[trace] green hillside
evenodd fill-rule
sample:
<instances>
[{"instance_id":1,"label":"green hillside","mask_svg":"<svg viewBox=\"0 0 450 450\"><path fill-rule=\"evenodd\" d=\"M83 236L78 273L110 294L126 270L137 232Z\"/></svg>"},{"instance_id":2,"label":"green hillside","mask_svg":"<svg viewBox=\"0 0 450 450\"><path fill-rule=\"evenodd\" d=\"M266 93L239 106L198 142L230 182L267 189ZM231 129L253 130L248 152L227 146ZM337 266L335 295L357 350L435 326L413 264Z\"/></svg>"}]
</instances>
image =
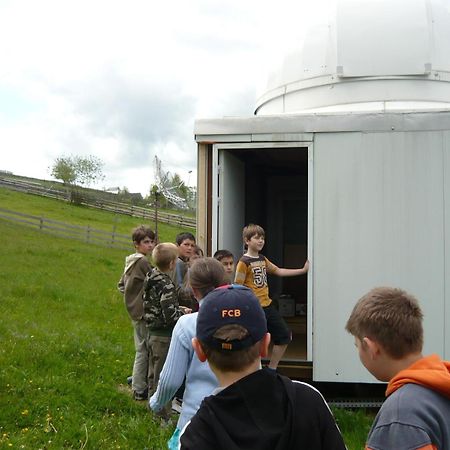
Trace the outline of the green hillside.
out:
<instances>
[{"instance_id":1,"label":"green hillside","mask_svg":"<svg viewBox=\"0 0 450 450\"><path fill-rule=\"evenodd\" d=\"M126 387L121 385L131 372L133 357L132 328L116 286L122 270L124 255L122 251L91 246L75 241L56 238L0 219L0 234L2 238L2 257L0 261L0 279L2 287L0 314L3 319L0 323L0 407L2 419L0 423L0 448L43 448L162 448L171 430L160 427L158 420L154 420L142 403L138 404L132 400Z\"/></svg>"},{"instance_id":2,"label":"green hillside","mask_svg":"<svg viewBox=\"0 0 450 450\"><path fill-rule=\"evenodd\" d=\"M81 205L75 205L59 200L13 191L0 187L0 207L11 210L32 215L40 216L50 219L66 222L77 225L85 226L89 225L93 228L104 230L109 233L116 227L116 232L122 234L131 235L131 229L144 222L138 218L124 215L116 214ZM177 227L159 223L158 226L160 241L174 242L176 236L181 230ZM155 222L143 223L154 229Z\"/></svg>"}]
</instances>

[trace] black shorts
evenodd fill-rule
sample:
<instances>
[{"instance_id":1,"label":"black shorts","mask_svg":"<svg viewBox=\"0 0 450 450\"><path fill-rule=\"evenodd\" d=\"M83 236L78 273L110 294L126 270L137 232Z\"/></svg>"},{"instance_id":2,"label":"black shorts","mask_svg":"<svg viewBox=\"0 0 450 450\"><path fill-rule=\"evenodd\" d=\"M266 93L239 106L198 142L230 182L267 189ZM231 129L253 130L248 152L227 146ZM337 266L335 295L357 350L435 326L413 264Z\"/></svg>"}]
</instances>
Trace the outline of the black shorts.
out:
<instances>
[{"instance_id":1,"label":"black shorts","mask_svg":"<svg viewBox=\"0 0 450 450\"><path fill-rule=\"evenodd\" d=\"M276 308L272 304L266 307L262 307L266 316L268 332L271 334L271 338L272 342L276 345L285 345L290 343L292 339L292 333L288 328L286 323Z\"/></svg>"}]
</instances>

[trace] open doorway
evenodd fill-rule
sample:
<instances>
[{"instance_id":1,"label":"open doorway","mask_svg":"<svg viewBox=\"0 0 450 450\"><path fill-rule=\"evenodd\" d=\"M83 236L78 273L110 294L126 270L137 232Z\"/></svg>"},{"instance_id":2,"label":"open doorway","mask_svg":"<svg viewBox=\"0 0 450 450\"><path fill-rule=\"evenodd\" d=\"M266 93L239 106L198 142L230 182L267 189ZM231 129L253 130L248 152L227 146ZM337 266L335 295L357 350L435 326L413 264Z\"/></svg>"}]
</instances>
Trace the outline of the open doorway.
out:
<instances>
[{"instance_id":1,"label":"open doorway","mask_svg":"<svg viewBox=\"0 0 450 450\"><path fill-rule=\"evenodd\" d=\"M217 147L218 176L217 189L218 197L217 248L229 248L238 259L243 253L241 228L248 223L257 223L264 227L266 234L266 244L262 254L278 266L292 268L302 267L307 257L308 229L308 146L284 147L245 147L242 143L239 148L230 148L233 144ZM308 357L308 300L306 276L283 278L269 276L270 295L293 332L293 339L282 361L306 361Z\"/></svg>"}]
</instances>

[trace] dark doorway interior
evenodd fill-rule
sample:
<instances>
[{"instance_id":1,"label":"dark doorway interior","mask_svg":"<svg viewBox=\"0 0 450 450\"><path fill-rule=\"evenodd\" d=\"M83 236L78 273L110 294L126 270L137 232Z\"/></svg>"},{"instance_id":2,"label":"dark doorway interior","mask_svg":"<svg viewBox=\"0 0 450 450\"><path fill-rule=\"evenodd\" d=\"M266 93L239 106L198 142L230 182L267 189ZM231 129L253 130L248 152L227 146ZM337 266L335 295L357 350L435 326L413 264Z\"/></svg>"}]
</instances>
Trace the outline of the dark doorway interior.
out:
<instances>
[{"instance_id":1,"label":"dark doorway interior","mask_svg":"<svg viewBox=\"0 0 450 450\"><path fill-rule=\"evenodd\" d=\"M308 191L308 150L305 146L294 148L269 148L233 149L232 153L245 164L245 223L257 223L263 226L266 232L266 243L263 254L278 266L292 268L302 267L307 257ZM303 361L307 358L306 344L307 334L307 276L281 278L270 276L269 281L270 294L293 332L293 340L286 353L284 360Z\"/></svg>"}]
</instances>

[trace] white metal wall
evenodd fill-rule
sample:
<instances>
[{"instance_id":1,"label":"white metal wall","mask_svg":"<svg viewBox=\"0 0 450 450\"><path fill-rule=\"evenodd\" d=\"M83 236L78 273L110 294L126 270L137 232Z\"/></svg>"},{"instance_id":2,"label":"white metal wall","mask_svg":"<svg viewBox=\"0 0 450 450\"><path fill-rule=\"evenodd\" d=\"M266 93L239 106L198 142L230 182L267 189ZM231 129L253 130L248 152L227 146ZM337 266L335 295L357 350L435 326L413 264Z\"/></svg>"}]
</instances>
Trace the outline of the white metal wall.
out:
<instances>
[{"instance_id":1,"label":"white metal wall","mask_svg":"<svg viewBox=\"0 0 450 450\"><path fill-rule=\"evenodd\" d=\"M375 381L360 364L352 338L344 329L346 321L357 299L373 287L383 285L402 287L417 296L425 313L425 353L436 352L445 357L445 338L448 352L450 320L445 313L445 305L450 311L450 301L445 299L445 278L449 279L450 270L444 266L446 260L450 262L450 245L445 237L450 238L450 212L446 209L444 194L450 199L450 132L317 133L314 142L314 237L313 254L314 276L313 345L314 379L318 381Z\"/></svg>"},{"instance_id":2,"label":"white metal wall","mask_svg":"<svg viewBox=\"0 0 450 450\"><path fill-rule=\"evenodd\" d=\"M444 350L443 355L445 359L450 360L450 135L450 131L443 131L443 152L444 184L444 212L445 234L445 241L444 245L445 253L445 273L444 271L445 280L449 280L446 284L445 295L445 304L442 313L444 320Z\"/></svg>"},{"instance_id":3,"label":"white metal wall","mask_svg":"<svg viewBox=\"0 0 450 450\"><path fill-rule=\"evenodd\" d=\"M213 194L213 229L212 252L221 249L229 249L233 254L236 261L242 255L242 230L245 219L245 204L244 200L245 190L245 172L244 164L240 161L229 151L221 149L219 145L213 145L213 193L217 193L217 197Z\"/></svg>"}]
</instances>

